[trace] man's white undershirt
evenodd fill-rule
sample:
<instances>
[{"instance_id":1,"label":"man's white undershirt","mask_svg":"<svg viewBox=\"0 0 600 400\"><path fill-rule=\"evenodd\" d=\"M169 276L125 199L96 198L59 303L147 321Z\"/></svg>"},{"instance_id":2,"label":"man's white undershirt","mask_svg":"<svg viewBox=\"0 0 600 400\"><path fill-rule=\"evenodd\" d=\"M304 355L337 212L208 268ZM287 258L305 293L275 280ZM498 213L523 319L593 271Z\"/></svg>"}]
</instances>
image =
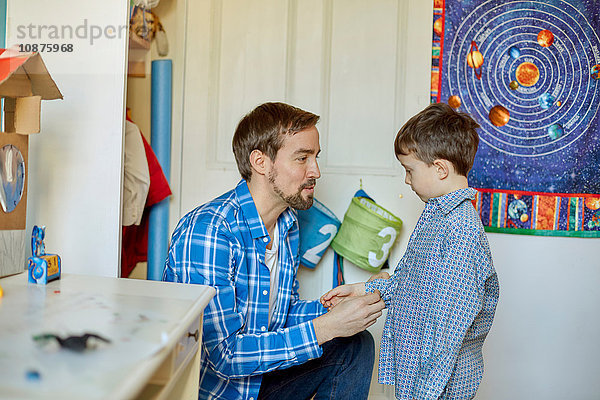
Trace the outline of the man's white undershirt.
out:
<instances>
[{"instance_id":1,"label":"man's white undershirt","mask_svg":"<svg viewBox=\"0 0 600 400\"><path fill-rule=\"evenodd\" d=\"M271 249L266 248L265 261L266 265L270 271L270 285L269 308L269 321L272 320L276 304L279 279L279 265L278 261L279 255L278 248L279 250L279 240L278 223L276 223L271 244Z\"/></svg>"}]
</instances>

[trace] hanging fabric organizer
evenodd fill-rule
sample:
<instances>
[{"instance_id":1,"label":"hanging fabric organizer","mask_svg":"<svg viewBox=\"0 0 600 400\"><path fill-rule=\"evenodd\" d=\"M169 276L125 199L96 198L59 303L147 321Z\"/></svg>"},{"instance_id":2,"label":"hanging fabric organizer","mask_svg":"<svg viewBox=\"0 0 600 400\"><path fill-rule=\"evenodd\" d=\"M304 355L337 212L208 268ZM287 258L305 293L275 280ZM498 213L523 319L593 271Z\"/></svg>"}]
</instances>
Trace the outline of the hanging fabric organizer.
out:
<instances>
[{"instance_id":1,"label":"hanging fabric organizer","mask_svg":"<svg viewBox=\"0 0 600 400\"><path fill-rule=\"evenodd\" d=\"M331 245L333 250L340 255L359 267L373 273L378 272L389 257L389 253L400 231L403 221L377 204L369 197L353 197L339 231ZM357 194L364 193L361 189Z\"/></svg>"}]
</instances>

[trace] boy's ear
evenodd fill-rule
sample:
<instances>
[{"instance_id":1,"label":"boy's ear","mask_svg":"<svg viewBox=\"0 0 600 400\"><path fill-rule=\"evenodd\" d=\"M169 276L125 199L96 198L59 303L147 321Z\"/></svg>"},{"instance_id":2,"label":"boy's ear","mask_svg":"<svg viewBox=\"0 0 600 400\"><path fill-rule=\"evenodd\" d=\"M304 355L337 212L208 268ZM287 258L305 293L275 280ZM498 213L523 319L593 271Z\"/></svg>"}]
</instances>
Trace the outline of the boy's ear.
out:
<instances>
[{"instance_id":1,"label":"boy's ear","mask_svg":"<svg viewBox=\"0 0 600 400\"><path fill-rule=\"evenodd\" d=\"M450 162L446 160L441 159L438 159L434 160L433 165L436 169L437 177L441 180L445 179L449 176L451 167Z\"/></svg>"},{"instance_id":2,"label":"boy's ear","mask_svg":"<svg viewBox=\"0 0 600 400\"><path fill-rule=\"evenodd\" d=\"M268 164L270 160L262 151L256 149L251 152L249 159L252 168L257 174L262 175L267 175Z\"/></svg>"}]
</instances>

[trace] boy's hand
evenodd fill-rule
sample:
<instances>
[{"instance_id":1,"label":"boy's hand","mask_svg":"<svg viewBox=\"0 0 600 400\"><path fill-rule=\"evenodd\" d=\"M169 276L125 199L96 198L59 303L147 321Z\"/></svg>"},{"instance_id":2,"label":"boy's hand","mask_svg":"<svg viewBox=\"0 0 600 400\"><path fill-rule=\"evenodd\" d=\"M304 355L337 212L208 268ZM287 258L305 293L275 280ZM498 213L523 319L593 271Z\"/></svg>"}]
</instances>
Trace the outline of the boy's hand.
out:
<instances>
[{"instance_id":1,"label":"boy's hand","mask_svg":"<svg viewBox=\"0 0 600 400\"><path fill-rule=\"evenodd\" d=\"M370 282L377 279L389 279L390 277L390 276L387 272L383 271L384 272L380 272L370 277L367 281L368 282Z\"/></svg>"},{"instance_id":2,"label":"boy's hand","mask_svg":"<svg viewBox=\"0 0 600 400\"><path fill-rule=\"evenodd\" d=\"M362 281L361 283L349 284L339 286L329 291L322 296L321 295L320 301L323 306L330 309L336 305L345 298L352 296L360 296L365 294L365 285Z\"/></svg>"}]
</instances>

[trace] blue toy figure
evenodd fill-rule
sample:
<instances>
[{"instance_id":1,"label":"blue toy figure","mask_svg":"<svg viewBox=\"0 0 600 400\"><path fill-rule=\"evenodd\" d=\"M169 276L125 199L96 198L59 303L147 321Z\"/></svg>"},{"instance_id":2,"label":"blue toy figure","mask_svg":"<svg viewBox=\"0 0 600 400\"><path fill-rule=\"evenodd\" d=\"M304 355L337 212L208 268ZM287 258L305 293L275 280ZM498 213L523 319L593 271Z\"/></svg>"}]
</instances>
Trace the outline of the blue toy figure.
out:
<instances>
[{"instance_id":1,"label":"blue toy figure","mask_svg":"<svg viewBox=\"0 0 600 400\"><path fill-rule=\"evenodd\" d=\"M59 279L61 272L61 262L60 257L56 254L46 254L44 241L45 233L45 227L34 226L32 232L31 246L32 248L32 256L28 260L28 281L32 283L45 284L55 279Z\"/></svg>"}]
</instances>

